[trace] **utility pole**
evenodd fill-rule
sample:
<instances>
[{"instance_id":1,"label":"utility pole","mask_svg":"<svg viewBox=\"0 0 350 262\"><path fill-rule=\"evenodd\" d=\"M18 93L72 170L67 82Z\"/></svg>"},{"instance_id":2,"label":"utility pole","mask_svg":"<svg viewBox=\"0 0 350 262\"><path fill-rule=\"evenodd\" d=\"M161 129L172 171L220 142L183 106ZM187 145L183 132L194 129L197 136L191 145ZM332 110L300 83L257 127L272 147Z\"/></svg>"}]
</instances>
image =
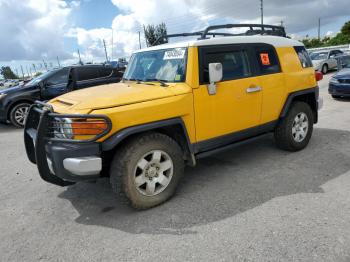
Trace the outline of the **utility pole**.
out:
<instances>
[{"instance_id":1,"label":"utility pole","mask_svg":"<svg viewBox=\"0 0 350 262\"><path fill-rule=\"evenodd\" d=\"M264 22L264 11L263 0L260 0L261 4L261 23L263 26Z\"/></svg>"},{"instance_id":2,"label":"utility pole","mask_svg":"<svg viewBox=\"0 0 350 262\"><path fill-rule=\"evenodd\" d=\"M80 50L78 49L79 63L81 66L83 64L81 58L80 54Z\"/></svg>"},{"instance_id":3,"label":"utility pole","mask_svg":"<svg viewBox=\"0 0 350 262\"><path fill-rule=\"evenodd\" d=\"M24 73L22 65L19 67L21 67L22 77L23 81L24 79Z\"/></svg>"},{"instance_id":4,"label":"utility pole","mask_svg":"<svg viewBox=\"0 0 350 262\"><path fill-rule=\"evenodd\" d=\"M57 55L57 61L59 69L61 66L60 67L59 57Z\"/></svg>"},{"instance_id":5,"label":"utility pole","mask_svg":"<svg viewBox=\"0 0 350 262\"><path fill-rule=\"evenodd\" d=\"M322 39L321 38L321 18L319 18L318 21L318 40Z\"/></svg>"},{"instance_id":6,"label":"utility pole","mask_svg":"<svg viewBox=\"0 0 350 262\"><path fill-rule=\"evenodd\" d=\"M104 50L105 50L106 62L108 62L108 58L106 46L105 41L103 38Z\"/></svg>"},{"instance_id":7,"label":"utility pole","mask_svg":"<svg viewBox=\"0 0 350 262\"><path fill-rule=\"evenodd\" d=\"M114 44L113 35L113 27L112 30L112 34L111 45L112 43L111 50L111 59L113 62L113 48Z\"/></svg>"},{"instance_id":8,"label":"utility pole","mask_svg":"<svg viewBox=\"0 0 350 262\"><path fill-rule=\"evenodd\" d=\"M44 66L46 70L48 70L47 65L44 59L42 59L43 61Z\"/></svg>"},{"instance_id":9,"label":"utility pole","mask_svg":"<svg viewBox=\"0 0 350 262\"><path fill-rule=\"evenodd\" d=\"M139 47L141 50L141 32L140 31L138 32L139 38Z\"/></svg>"}]
</instances>

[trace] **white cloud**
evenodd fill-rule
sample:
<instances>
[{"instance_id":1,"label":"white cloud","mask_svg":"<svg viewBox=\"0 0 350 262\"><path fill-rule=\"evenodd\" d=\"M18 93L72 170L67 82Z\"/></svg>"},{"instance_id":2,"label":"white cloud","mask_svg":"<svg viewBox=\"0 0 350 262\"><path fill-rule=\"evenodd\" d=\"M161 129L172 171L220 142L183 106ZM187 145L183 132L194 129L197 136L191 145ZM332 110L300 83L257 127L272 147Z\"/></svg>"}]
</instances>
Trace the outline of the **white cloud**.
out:
<instances>
[{"instance_id":1,"label":"white cloud","mask_svg":"<svg viewBox=\"0 0 350 262\"><path fill-rule=\"evenodd\" d=\"M0 41L0 60L17 59L37 59L41 57L55 58L57 54L62 58L77 59L77 53L67 54L64 49L63 40L65 36L76 39L84 61L103 61L105 56L102 40L105 39L109 56L117 57L130 55L134 50L139 48L138 32L141 31L141 40L144 48L143 29L143 24L158 24L165 21L169 33L175 33L195 31L205 28L208 24L229 23L260 23L260 9L258 0L166 0L111 0L115 7L118 14L113 20L108 28L102 28L86 29L82 27L67 29L71 26L68 22L73 9L79 7L82 0L65 1L61 0L31 0L18 2L14 0L0 0L0 36L6 36L6 41ZM348 7L349 0L337 0L336 4L330 0L296 0L292 1L286 0L270 0L265 2L265 23L278 24L283 20L289 33L296 38L308 31L317 27L318 17L322 17L322 25L334 23L340 17L349 16ZM112 52L112 27L113 29L113 55Z\"/></svg>"},{"instance_id":2,"label":"white cloud","mask_svg":"<svg viewBox=\"0 0 350 262\"><path fill-rule=\"evenodd\" d=\"M73 7L62 0L31 0L27 1L5 0L0 0L0 33L1 37L0 46L0 61L13 60L21 59L26 60L39 59L42 57L50 59L60 56L62 58L66 58L71 55L64 51L63 37L67 24L67 19Z\"/></svg>"}]
</instances>

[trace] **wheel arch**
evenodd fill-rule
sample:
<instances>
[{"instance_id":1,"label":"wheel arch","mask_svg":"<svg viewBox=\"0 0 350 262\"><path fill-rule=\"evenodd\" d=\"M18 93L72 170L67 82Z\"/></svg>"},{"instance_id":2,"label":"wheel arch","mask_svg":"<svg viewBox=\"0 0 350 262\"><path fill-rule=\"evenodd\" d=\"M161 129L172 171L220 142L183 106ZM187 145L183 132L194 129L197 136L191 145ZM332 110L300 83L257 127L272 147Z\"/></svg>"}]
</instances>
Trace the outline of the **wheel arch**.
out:
<instances>
[{"instance_id":1,"label":"wheel arch","mask_svg":"<svg viewBox=\"0 0 350 262\"><path fill-rule=\"evenodd\" d=\"M33 104L35 101L28 99L18 99L20 100L13 101L8 107L6 113L7 120L10 120L10 114L13 108L19 104L24 103Z\"/></svg>"},{"instance_id":2,"label":"wheel arch","mask_svg":"<svg viewBox=\"0 0 350 262\"><path fill-rule=\"evenodd\" d=\"M182 149L184 153L184 159L189 165L194 166L195 164L194 150L189 138L186 127L184 123L180 117L178 118L174 118L135 126L124 129L119 131L102 143L102 150L103 152L116 150L122 144L126 142L134 137L143 133L150 132L156 132L164 134L172 138L179 144Z\"/></svg>"},{"instance_id":3,"label":"wheel arch","mask_svg":"<svg viewBox=\"0 0 350 262\"><path fill-rule=\"evenodd\" d=\"M314 87L316 88L312 88L299 91L289 94L289 95L285 103L281 113L280 115L280 119L284 118L287 114L291 106L294 101L299 101L307 103L311 108L313 112L314 116L314 123L318 122L318 108L317 102L319 94L319 87Z\"/></svg>"}]
</instances>

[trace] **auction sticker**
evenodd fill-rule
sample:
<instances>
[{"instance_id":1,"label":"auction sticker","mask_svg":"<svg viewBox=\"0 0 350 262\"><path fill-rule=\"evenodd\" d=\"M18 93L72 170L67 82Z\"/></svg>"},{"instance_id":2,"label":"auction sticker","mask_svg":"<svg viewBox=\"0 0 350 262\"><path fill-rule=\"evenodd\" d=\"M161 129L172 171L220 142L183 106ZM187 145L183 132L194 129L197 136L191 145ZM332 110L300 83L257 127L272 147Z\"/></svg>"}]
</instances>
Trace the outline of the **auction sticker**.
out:
<instances>
[{"instance_id":1,"label":"auction sticker","mask_svg":"<svg viewBox=\"0 0 350 262\"><path fill-rule=\"evenodd\" d=\"M179 59L183 59L185 55L185 49L177 48L179 49L174 49L166 51L165 51L164 55L163 60L168 60Z\"/></svg>"}]
</instances>

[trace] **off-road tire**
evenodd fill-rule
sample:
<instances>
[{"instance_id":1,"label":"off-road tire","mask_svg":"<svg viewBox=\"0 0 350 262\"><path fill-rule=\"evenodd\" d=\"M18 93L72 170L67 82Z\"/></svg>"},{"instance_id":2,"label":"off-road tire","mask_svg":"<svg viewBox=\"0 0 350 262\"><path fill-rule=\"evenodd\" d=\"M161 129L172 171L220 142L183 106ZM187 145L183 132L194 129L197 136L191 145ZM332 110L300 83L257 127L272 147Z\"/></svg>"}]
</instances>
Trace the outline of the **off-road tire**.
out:
<instances>
[{"instance_id":1,"label":"off-road tire","mask_svg":"<svg viewBox=\"0 0 350 262\"><path fill-rule=\"evenodd\" d=\"M13 125L18 128L23 128L24 126L24 122L22 122L18 121L18 117L16 120L16 115L17 111L18 111L24 108L27 108L28 111L31 104L27 103L23 102L25 103L20 103L14 106L11 110L9 115L9 119L12 125Z\"/></svg>"},{"instance_id":2,"label":"off-road tire","mask_svg":"<svg viewBox=\"0 0 350 262\"><path fill-rule=\"evenodd\" d=\"M118 150L116 152L111 164L110 173L110 182L114 192L119 195L120 201L127 202L137 209L147 209L161 204L169 199L175 192L178 184L184 172L184 163L183 152L180 146L171 138L163 134L154 132L138 135L136 136L126 143ZM161 150L167 153L173 162L173 174L170 182L166 188L160 193L154 196L147 196L142 194L138 191L134 181L134 171L138 162L142 157L143 155L153 150Z\"/></svg>"},{"instance_id":3,"label":"off-road tire","mask_svg":"<svg viewBox=\"0 0 350 262\"><path fill-rule=\"evenodd\" d=\"M325 64L323 65L321 70L322 74L326 75L327 74L329 69L327 64Z\"/></svg>"},{"instance_id":4,"label":"off-road tire","mask_svg":"<svg viewBox=\"0 0 350 262\"><path fill-rule=\"evenodd\" d=\"M304 102L297 101L292 104L285 118L281 119L276 128L274 134L276 145L281 149L293 152L298 151L303 149L307 146L312 135L313 130L314 116L312 110L308 104ZM300 142L295 141L292 134L293 123L295 118L299 113L305 113L308 119L308 130L305 138Z\"/></svg>"}]
</instances>

